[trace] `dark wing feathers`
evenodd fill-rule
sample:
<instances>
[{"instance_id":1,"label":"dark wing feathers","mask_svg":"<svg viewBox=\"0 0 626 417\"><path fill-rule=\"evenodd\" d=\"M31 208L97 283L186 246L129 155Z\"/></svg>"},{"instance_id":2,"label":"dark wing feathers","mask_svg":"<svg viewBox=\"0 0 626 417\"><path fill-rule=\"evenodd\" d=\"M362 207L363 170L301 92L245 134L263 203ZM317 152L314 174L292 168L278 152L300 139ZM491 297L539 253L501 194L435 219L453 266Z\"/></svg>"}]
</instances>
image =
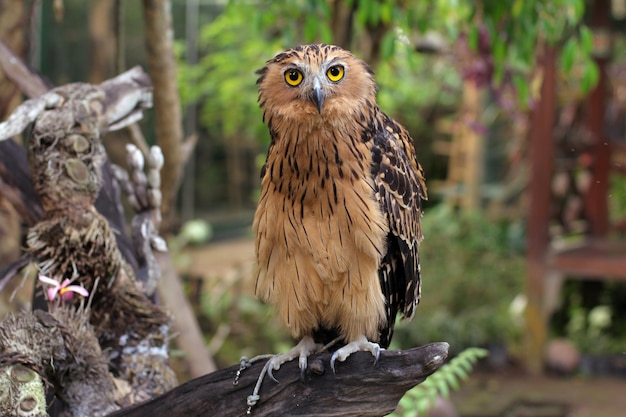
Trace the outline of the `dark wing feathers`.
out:
<instances>
[{"instance_id":1,"label":"dark wing feathers","mask_svg":"<svg viewBox=\"0 0 626 417\"><path fill-rule=\"evenodd\" d=\"M421 285L418 247L422 236L420 223L421 215L421 200L426 198L426 188L422 169L416 159L412 141L407 131L384 114L379 113L382 118L382 128L374 131L372 147L372 165L371 169L377 198L391 230L388 236L388 250L382 260L379 274L382 290L387 303L387 326L381 331L380 346L387 347L391 339L397 313L401 311L403 318L409 319L413 317L415 308L420 299Z\"/></svg>"}]
</instances>

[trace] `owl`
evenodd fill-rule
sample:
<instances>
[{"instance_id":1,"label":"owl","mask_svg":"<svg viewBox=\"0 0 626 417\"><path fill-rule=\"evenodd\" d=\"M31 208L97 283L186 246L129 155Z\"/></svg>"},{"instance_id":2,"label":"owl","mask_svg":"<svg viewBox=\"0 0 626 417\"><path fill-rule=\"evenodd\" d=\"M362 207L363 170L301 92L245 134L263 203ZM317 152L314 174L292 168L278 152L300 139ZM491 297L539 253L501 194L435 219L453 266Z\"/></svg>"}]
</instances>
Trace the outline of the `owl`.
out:
<instances>
[{"instance_id":1,"label":"owl","mask_svg":"<svg viewBox=\"0 0 626 417\"><path fill-rule=\"evenodd\" d=\"M269 359L268 366L270 374L285 362L298 358L302 372L307 368L307 357L334 339L340 346L331 357L331 367L358 351L369 351L378 359L380 349L389 346L398 312L406 319L412 318L421 293L419 246L422 236L420 221L422 213L421 201L427 197L423 170L417 160L412 140L405 128L381 111L376 102L377 88L370 67L351 53L337 46L322 44L310 44L296 47L278 54L258 72L259 103L271 137L266 162L261 171L261 194L253 223L257 266L255 292L258 297L273 305L293 336L300 341L292 350Z\"/></svg>"}]
</instances>

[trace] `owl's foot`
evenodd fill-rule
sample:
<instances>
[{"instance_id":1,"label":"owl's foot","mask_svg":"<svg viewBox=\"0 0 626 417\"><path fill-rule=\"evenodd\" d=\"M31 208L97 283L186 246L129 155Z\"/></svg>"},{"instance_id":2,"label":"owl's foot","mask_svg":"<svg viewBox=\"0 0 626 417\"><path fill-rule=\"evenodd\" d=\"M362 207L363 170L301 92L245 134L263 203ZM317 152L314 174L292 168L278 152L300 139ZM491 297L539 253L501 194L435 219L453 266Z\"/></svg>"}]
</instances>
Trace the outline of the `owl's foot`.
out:
<instances>
[{"instance_id":1,"label":"owl's foot","mask_svg":"<svg viewBox=\"0 0 626 417\"><path fill-rule=\"evenodd\" d=\"M351 354L361 351L368 351L375 357L374 364L375 365L379 359L380 351L385 349L379 347L378 343L369 342L365 336L360 336L360 337L344 346L333 353L330 364L334 374L335 372L335 361L338 360L341 362L345 361Z\"/></svg>"},{"instance_id":2,"label":"owl's foot","mask_svg":"<svg viewBox=\"0 0 626 417\"><path fill-rule=\"evenodd\" d=\"M299 367L301 371L301 376L303 380L308 366L308 356L321 351L325 347L321 344L315 343L312 337L308 336L304 336L299 343L290 350L284 353L276 355L270 358L266 366L268 366L268 374L275 382L279 382L273 375L273 371L278 371L281 365L294 359L299 358Z\"/></svg>"},{"instance_id":3,"label":"owl's foot","mask_svg":"<svg viewBox=\"0 0 626 417\"><path fill-rule=\"evenodd\" d=\"M308 365L308 356L321 351L325 347L321 344L314 343L313 337L305 336L298 344L288 351L284 353L276 355L261 355L250 360L250 361L242 359L240 370L237 372L236 381L237 381L241 371L250 366L255 361L269 357L260 374L252 394L247 399L247 403L248 407L247 414L251 414L252 409L260 399L259 391L266 374L273 380L278 383L278 381L273 375L273 371L277 371L285 363L295 359L299 357L299 367L301 371L301 379L304 380L305 375Z\"/></svg>"}]
</instances>

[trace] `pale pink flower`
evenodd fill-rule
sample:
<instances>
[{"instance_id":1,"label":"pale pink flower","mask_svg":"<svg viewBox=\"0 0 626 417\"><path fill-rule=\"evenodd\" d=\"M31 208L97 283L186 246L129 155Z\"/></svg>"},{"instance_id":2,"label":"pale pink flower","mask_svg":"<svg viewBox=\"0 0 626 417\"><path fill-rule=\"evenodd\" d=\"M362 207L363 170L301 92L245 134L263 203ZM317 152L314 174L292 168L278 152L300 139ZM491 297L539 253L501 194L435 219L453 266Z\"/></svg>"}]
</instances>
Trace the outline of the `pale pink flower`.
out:
<instances>
[{"instance_id":1,"label":"pale pink flower","mask_svg":"<svg viewBox=\"0 0 626 417\"><path fill-rule=\"evenodd\" d=\"M53 301L58 293L63 301L67 301L72 299L74 294L75 293L84 297L88 297L89 293L86 289L81 286L77 285L68 285L72 282L68 279L66 279L61 282L51 278L39 274L38 280L45 284L50 285L50 288L47 289L47 296L49 301Z\"/></svg>"}]
</instances>

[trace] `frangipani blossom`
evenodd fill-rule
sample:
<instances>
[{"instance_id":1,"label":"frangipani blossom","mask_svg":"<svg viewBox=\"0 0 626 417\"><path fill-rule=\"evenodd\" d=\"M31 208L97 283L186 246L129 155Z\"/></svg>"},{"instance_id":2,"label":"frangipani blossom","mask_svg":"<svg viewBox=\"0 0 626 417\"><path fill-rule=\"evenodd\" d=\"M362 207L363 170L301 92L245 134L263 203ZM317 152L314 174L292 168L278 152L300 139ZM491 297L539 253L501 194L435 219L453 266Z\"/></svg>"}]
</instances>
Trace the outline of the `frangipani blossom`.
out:
<instances>
[{"instance_id":1,"label":"frangipani blossom","mask_svg":"<svg viewBox=\"0 0 626 417\"><path fill-rule=\"evenodd\" d=\"M56 297L58 293L63 301L65 301L73 299L73 294L75 293L84 297L88 297L89 293L86 289L81 286L77 285L68 285L72 282L68 279L64 279L61 283L54 279L41 275L37 278L43 283L52 286L47 289L47 296L49 301L53 301Z\"/></svg>"}]
</instances>

